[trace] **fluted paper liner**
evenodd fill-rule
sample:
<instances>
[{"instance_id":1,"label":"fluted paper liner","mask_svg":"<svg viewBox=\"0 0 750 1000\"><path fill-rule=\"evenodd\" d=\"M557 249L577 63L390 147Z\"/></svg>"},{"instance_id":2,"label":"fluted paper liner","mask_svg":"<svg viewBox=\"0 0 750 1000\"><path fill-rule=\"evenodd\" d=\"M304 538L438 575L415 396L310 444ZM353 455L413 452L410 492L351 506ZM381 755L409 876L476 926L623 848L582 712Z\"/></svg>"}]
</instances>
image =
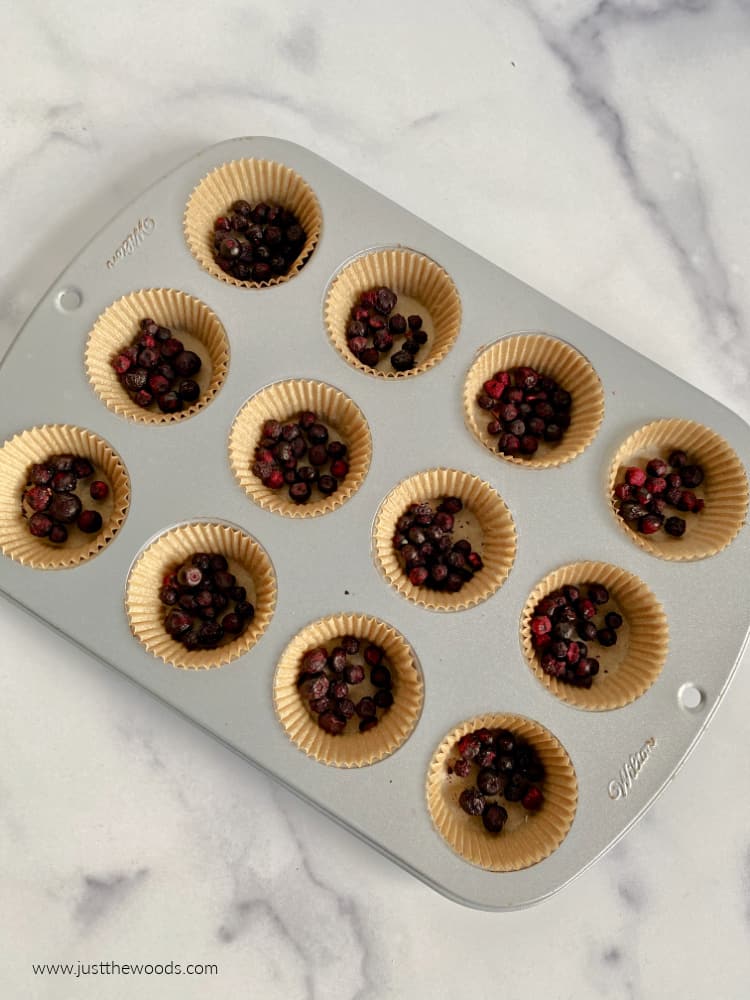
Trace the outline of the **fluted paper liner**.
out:
<instances>
[{"instance_id":1,"label":"fluted paper liner","mask_svg":"<svg viewBox=\"0 0 750 1000\"><path fill-rule=\"evenodd\" d=\"M262 288L284 283L298 273L312 253L320 237L322 219L320 205L312 189L297 172L280 163L261 159L248 158L228 162L214 169L202 179L192 192L187 203L184 218L184 234L190 251L202 267L219 280L239 287ZM215 262L213 243L215 218L226 215L235 200L246 200L252 205L262 202L272 203L293 212L306 232L306 241L299 255L287 274L274 276L266 281L242 281L224 272Z\"/></svg>"},{"instance_id":2,"label":"fluted paper liner","mask_svg":"<svg viewBox=\"0 0 750 1000\"><path fill-rule=\"evenodd\" d=\"M197 522L172 528L159 536L138 556L131 569L126 588L126 608L132 632L154 656L175 667L187 669L206 669L223 666L244 654L258 642L270 622L276 604L276 580L272 565L266 552L254 538L226 524ZM249 601L255 606L255 616L243 634L213 649L189 651L165 631L164 622L168 609L161 603L159 595L164 575L174 571L197 552L217 553L224 555L239 585L246 586Z\"/></svg>"},{"instance_id":3,"label":"fluted paper liner","mask_svg":"<svg viewBox=\"0 0 750 1000\"><path fill-rule=\"evenodd\" d=\"M635 575L619 567L603 562L582 561L561 567L549 574L531 591L523 610L521 620L521 643L526 660L540 682L552 693L563 701L582 709L595 710L615 709L628 704L644 694L657 679L666 661L669 640L667 619L663 607L646 584ZM610 602L597 613L597 620L605 613L616 610L625 619L617 634L617 643L611 647L605 647L594 641L587 643L590 656L600 660L600 672L593 677L591 689L579 688L544 674L540 664L540 656L532 645L530 625L535 608L544 597L566 585L585 586L594 583L604 584L610 594Z\"/></svg>"},{"instance_id":4,"label":"fluted paper liner","mask_svg":"<svg viewBox=\"0 0 750 1000\"><path fill-rule=\"evenodd\" d=\"M479 353L469 370L464 386L464 412L467 425L475 437L497 457L515 464L537 469L550 468L566 463L582 453L591 443L599 430L604 414L604 392L598 375L587 359L567 343L545 334L532 333L509 336L495 342ZM486 381L499 371L505 371L526 365L552 378L572 396L571 422L559 443L540 441L538 451L529 456L508 456L497 451L498 439L489 434L486 428L492 417L477 404L477 396Z\"/></svg>"},{"instance_id":5,"label":"fluted paper liner","mask_svg":"<svg viewBox=\"0 0 750 1000\"><path fill-rule=\"evenodd\" d=\"M459 470L439 468L416 474L402 481L388 494L377 512L374 528L374 551L376 562L389 583L407 599L430 609L444 611L458 611L474 606L490 597L507 579L515 558L516 548L516 530L512 516L503 499L489 484L475 476ZM412 585L393 546L393 537L398 519L412 503L436 501L449 496L456 496L463 501L464 507L476 522L480 539L468 538L480 554L484 567L455 594ZM464 536L459 526L463 512L456 515L455 541Z\"/></svg>"},{"instance_id":6,"label":"fluted paper liner","mask_svg":"<svg viewBox=\"0 0 750 1000\"><path fill-rule=\"evenodd\" d=\"M387 623L363 614L339 614L315 621L300 631L285 649L277 666L274 678L274 704L278 718L290 739L307 755L324 764L345 768L362 767L376 762L390 755L405 742L415 727L422 709L424 692L422 676L410 646L402 635ZM303 654L314 647L335 645L335 641L347 634L382 646L392 674L394 704L379 717L378 726L361 734L352 720L346 732L334 736L322 731L301 695L297 685Z\"/></svg>"},{"instance_id":7,"label":"fluted paper liner","mask_svg":"<svg viewBox=\"0 0 750 1000\"><path fill-rule=\"evenodd\" d=\"M85 354L86 372L94 391L110 410L130 420L154 424L174 423L192 416L207 406L219 391L226 377L229 357L229 344L224 328L216 315L201 301L182 292L169 289L145 289L124 296L107 308L97 319L88 337ZM202 391L198 400L176 413L162 413L157 406L147 409L137 405L120 382L112 365L113 358L130 344L140 332L140 320L147 317L173 331L173 335L184 342L186 349L195 351L201 358L202 367L195 377Z\"/></svg>"},{"instance_id":8,"label":"fluted paper liner","mask_svg":"<svg viewBox=\"0 0 750 1000\"><path fill-rule=\"evenodd\" d=\"M370 375L387 378L404 378L419 374L431 368L444 358L457 338L461 322L461 302L455 285L445 270L432 260L414 251L403 249L391 249L373 252L357 258L345 266L331 283L326 297L324 315L329 336L335 348L350 365ZM372 368L361 363L348 348L346 332L351 310L362 292L382 286L390 287L399 297L405 296L416 301L424 320L423 328L429 335L428 343L420 348L415 367L406 372L395 372L387 360L382 368ZM402 339L396 336L394 350L398 349ZM402 312L397 303L396 310Z\"/></svg>"},{"instance_id":9,"label":"fluted paper liner","mask_svg":"<svg viewBox=\"0 0 750 1000\"><path fill-rule=\"evenodd\" d=\"M22 432L6 442L0 450L0 550L9 557L25 565L40 569L61 569L75 567L101 552L112 540L124 522L130 502L130 480L122 460L106 441L90 431L70 425L42 425ZM74 525L65 525L69 533L68 541L60 545L31 535L22 511L22 494L27 484L30 466L59 453L69 453L86 458L95 466L95 475L108 483L111 492L104 502L84 501L84 509L89 506L102 514L103 528L95 535L82 532Z\"/></svg>"},{"instance_id":10,"label":"fluted paper liner","mask_svg":"<svg viewBox=\"0 0 750 1000\"><path fill-rule=\"evenodd\" d=\"M368 472L372 453L372 445L369 427L363 413L347 395L327 384L310 380L288 380L268 386L249 399L236 416L229 436L229 461L235 477L250 498L263 508L289 517L301 518L318 516L337 509L360 488ZM305 504L297 504L289 498L287 485L275 490L266 487L252 471L256 448L261 440L263 423L271 419L286 422L295 419L306 410L314 411L320 419L348 448L346 459L350 469L336 492L326 497L313 488L313 497Z\"/></svg>"},{"instance_id":11,"label":"fluted paper liner","mask_svg":"<svg viewBox=\"0 0 750 1000\"><path fill-rule=\"evenodd\" d=\"M426 789L427 805L437 831L455 852L468 862L493 872L517 871L535 864L552 854L564 840L574 819L577 803L577 781L574 769L567 752L556 738L540 724L520 716L508 714L486 714L471 719L454 728L438 747L429 765ZM521 804L508 802L501 796L496 800L508 811L508 821L500 834L491 834L484 828L481 817L469 816L459 806L460 791L472 785L472 777L464 779L447 773L447 762L457 757L456 743L462 737L481 728L507 729L533 747L545 769L545 776L542 786L544 801L542 808L534 813L526 811Z\"/></svg>"},{"instance_id":12,"label":"fluted paper liner","mask_svg":"<svg viewBox=\"0 0 750 1000\"><path fill-rule=\"evenodd\" d=\"M682 419L662 419L646 424L626 439L615 454L610 467L607 485L607 499L620 526L636 544L650 553L666 560L687 561L709 557L721 551L733 540L745 523L748 509L748 481L746 472L737 454L719 434L696 422ZM686 522L686 533L680 538L671 537L663 529L651 535L644 535L628 526L615 507L613 490L616 483L622 481L624 469L635 464L642 467L652 458L661 457L666 461L673 450L685 450L689 463L702 466L705 480L692 491L706 502L701 513L683 512L667 506L663 516L681 516Z\"/></svg>"}]
</instances>

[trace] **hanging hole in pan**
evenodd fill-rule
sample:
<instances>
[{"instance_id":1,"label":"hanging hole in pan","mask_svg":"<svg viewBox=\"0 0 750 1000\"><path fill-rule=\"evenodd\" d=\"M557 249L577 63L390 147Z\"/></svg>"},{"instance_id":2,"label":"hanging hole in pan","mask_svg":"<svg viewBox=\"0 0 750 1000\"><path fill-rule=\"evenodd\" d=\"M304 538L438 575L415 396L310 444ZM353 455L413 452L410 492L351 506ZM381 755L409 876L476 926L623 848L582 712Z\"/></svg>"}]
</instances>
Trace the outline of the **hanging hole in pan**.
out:
<instances>
[{"instance_id":1,"label":"hanging hole in pan","mask_svg":"<svg viewBox=\"0 0 750 1000\"><path fill-rule=\"evenodd\" d=\"M681 707L690 712L697 712L703 709L705 705L705 692L692 682L684 683L679 689L678 694L678 700Z\"/></svg>"},{"instance_id":2,"label":"hanging hole in pan","mask_svg":"<svg viewBox=\"0 0 750 1000\"><path fill-rule=\"evenodd\" d=\"M55 304L59 311L66 313L75 311L81 306L83 299L82 293L76 287L68 287L60 290L57 294L55 300Z\"/></svg>"}]
</instances>

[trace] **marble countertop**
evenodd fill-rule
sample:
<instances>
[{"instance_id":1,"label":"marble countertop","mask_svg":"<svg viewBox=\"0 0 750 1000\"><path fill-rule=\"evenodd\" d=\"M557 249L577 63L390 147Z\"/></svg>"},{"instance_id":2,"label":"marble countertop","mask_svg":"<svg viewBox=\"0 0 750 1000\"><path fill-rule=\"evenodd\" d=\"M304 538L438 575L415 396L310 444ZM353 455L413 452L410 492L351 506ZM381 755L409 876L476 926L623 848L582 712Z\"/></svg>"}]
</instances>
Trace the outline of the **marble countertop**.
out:
<instances>
[{"instance_id":1,"label":"marble countertop","mask_svg":"<svg viewBox=\"0 0 750 1000\"><path fill-rule=\"evenodd\" d=\"M32 1L0 4L0 28L6 41L0 75L3 145L0 156L0 213L8 236L0 267L0 350L4 350L46 288L80 246L144 186L203 146L237 134L278 135L309 147L750 419L750 244L748 104L750 9L746 0L586 0L464 4L384 1L373 9L347 3L133 3L116 7ZM444 899L19 610L2 602L0 670L0 993L9 1000L262 997L266 1000L477 997L744 998L750 973L750 802L743 782L750 675L745 663L698 749L646 816L610 853L559 894L529 910L499 915L468 910ZM34 977L31 963L167 962L217 964L218 976Z\"/></svg>"}]
</instances>

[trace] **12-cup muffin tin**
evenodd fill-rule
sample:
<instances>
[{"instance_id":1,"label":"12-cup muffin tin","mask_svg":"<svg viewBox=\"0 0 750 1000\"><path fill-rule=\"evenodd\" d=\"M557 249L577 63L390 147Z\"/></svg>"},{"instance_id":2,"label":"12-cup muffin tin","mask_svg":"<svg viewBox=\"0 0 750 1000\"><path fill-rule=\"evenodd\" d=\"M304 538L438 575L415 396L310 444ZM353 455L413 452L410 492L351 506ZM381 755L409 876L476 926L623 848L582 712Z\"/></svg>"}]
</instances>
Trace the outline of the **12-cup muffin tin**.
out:
<instances>
[{"instance_id":1,"label":"12-cup muffin tin","mask_svg":"<svg viewBox=\"0 0 750 1000\"><path fill-rule=\"evenodd\" d=\"M98 555L70 568L40 569L4 555L0 560L2 593L141 685L441 892L463 903L487 909L511 909L538 901L566 884L606 850L638 819L689 754L723 695L747 640L750 615L743 589L750 549L742 489L735 502L736 527L719 553L693 561L669 561L634 543L613 512L607 483L612 462L626 438L653 420L690 418L720 435L747 469L750 465L750 429L726 408L478 256L319 157L291 143L269 138L240 138L206 149L153 185L111 221L71 263L34 310L0 367L3 441L37 426L63 424L95 433L119 455L130 479L125 520ZM568 803L572 822L558 847L540 861L515 871L492 871L464 859L438 834L427 807L426 785L433 755L448 733L472 719L495 713L520 716L546 728L568 753L577 784ZM418 679L413 722L397 739L398 749L365 767L328 766L297 747L276 715L273 675L297 635L313 622L339 616L369 616L385 624L380 634L404 638ZM529 667L523 653L522 612L533 589L552 571L579 561L602 561L630 573L651 591L667 619L668 649L663 667L644 693L619 708L592 712L559 698ZM216 669L180 670L159 658L134 636L125 604L128 577L149 545L182 524L204 524L249 534L270 563L265 617L248 650ZM355 493L318 516L288 517L245 491L230 467L230 438L237 413L259 392L286 379L325 383L352 400L371 437L371 456ZM518 332L540 332L574 347L591 364L603 391L603 418L590 443L566 463L537 469L504 460L474 436L464 415L464 388L471 365L484 347ZM381 504L400 482L439 469L459 470L495 491L513 518L505 544L516 549L511 564L468 606L446 611L426 606L386 577L374 539ZM191 418L148 424L106 404L91 384L85 354L91 331L113 302L142 288L184 292L207 306L226 332L223 378ZM186 245L183 219L191 194L203 177L224 163L247 159L282 164L303 178L318 202L321 230L306 264L287 280L270 288L242 288L207 273ZM329 288L346 265L371 251L412 250L443 268L454 284L461 310L437 362L406 378L375 377L350 362L325 327ZM18 510L5 505L2 518L18 518Z\"/></svg>"}]
</instances>

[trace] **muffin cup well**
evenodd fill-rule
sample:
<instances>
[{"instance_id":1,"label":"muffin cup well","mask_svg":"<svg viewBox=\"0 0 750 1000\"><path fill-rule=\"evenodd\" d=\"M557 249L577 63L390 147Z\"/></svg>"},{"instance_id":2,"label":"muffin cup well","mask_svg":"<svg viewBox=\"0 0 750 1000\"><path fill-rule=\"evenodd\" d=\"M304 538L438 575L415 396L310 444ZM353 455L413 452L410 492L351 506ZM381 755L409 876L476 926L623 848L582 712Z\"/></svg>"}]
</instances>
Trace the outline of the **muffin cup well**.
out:
<instances>
[{"instance_id":1,"label":"muffin cup well","mask_svg":"<svg viewBox=\"0 0 750 1000\"><path fill-rule=\"evenodd\" d=\"M575 771L566 751L557 739L540 724L520 716L507 714L485 714L464 722L449 733L436 750L429 765L426 788L427 804L434 826L450 848L468 862L493 872L516 871L534 865L554 852L566 837L575 816L578 792ZM506 729L532 746L546 771L543 786L544 804L538 813L527 812L521 804L501 800L508 813L508 820L501 834L493 835L486 831L480 818L466 814L459 805L460 792L471 783L447 772L448 761L457 756L456 743L463 736L481 728Z\"/></svg>"},{"instance_id":2,"label":"muffin cup well","mask_svg":"<svg viewBox=\"0 0 750 1000\"><path fill-rule=\"evenodd\" d=\"M745 523L748 509L748 481L746 472L737 454L719 434L694 421L679 419L662 419L646 424L627 438L617 451L611 463L607 484L608 502L620 526L636 544L650 553L666 560L687 561L709 557L723 550L736 536ZM614 503L613 489L625 468L635 465L644 466L651 458L662 457L666 461L670 453L678 449L685 451L691 464L700 464L704 471L704 482L693 491L706 502L700 514L673 512L684 517L688 527L681 538L672 537L662 530L651 535L645 535L630 528L618 513Z\"/></svg>"},{"instance_id":3,"label":"muffin cup well","mask_svg":"<svg viewBox=\"0 0 750 1000\"><path fill-rule=\"evenodd\" d=\"M433 610L454 611L469 608L489 598L506 580L514 562L516 549L516 530L512 516L501 496L487 483L477 477L463 471L439 468L416 474L402 481L386 496L376 515L374 527L374 555L379 568L390 584L408 600ZM455 538L462 537L462 520L468 523L466 534L483 559L484 567L455 594L416 586L410 581L393 546L393 537L398 519L412 503L435 501L448 496L456 496L463 501L464 511L456 515Z\"/></svg>"},{"instance_id":4,"label":"muffin cup well","mask_svg":"<svg viewBox=\"0 0 750 1000\"><path fill-rule=\"evenodd\" d=\"M417 375L433 367L445 357L458 336L461 322L461 302L455 285L445 270L432 260L414 251L405 249L388 249L368 253L351 261L336 275L327 292L324 309L324 318L329 336L335 348L350 365L372 376L395 379ZM414 308L420 310L429 339L416 356L418 362L413 369L403 372L394 371L387 360L380 362L381 367L372 368L361 363L348 348L346 330L351 311L361 293L380 286L388 286L399 296L414 301Z\"/></svg>"},{"instance_id":5,"label":"muffin cup well","mask_svg":"<svg viewBox=\"0 0 750 1000\"><path fill-rule=\"evenodd\" d=\"M249 399L236 416L229 436L229 461L235 477L250 498L263 508L285 516L298 518L313 517L335 510L348 500L361 487L370 466L372 447L370 431L363 413L348 396L329 385L311 380L289 380L268 386ZM255 450L261 438L262 425L268 420L290 421L306 410L315 411L323 423L347 445L349 469L338 490L329 496L320 495L304 504L296 504L289 498L287 486L277 490L268 489L252 472Z\"/></svg>"},{"instance_id":6,"label":"muffin cup well","mask_svg":"<svg viewBox=\"0 0 750 1000\"><path fill-rule=\"evenodd\" d=\"M297 274L311 255L320 237L322 218L319 202L312 189L297 172L279 162L249 158L228 162L214 169L202 179L192 192L187 203L184 218L184 234L189 249L200 265L213 276L226 283L245 288L262 288L282 284ZM214 261L213 225L216 218L225 215L235 200L244 200L254 204L266 202L285 208L296 215L306 234L306 241L300 253L287 274L274 276L266 282L242 281L224 272Z\"/></svg>"},{"instance_id":7,"label":"muffin cup well","mask_svg":"<svg viewBox=\"0 0 750 1000\"><path fill-rule=\"evenodd\" d=\"M635 700L647 691L659 676L667 657L669 640L667 619L663 608L647 585L636 576L616 566L602 562L582 561L559 568L544 578L530 593L521 615L521 643L527 662L541 683L552 693L566 703L588 710L606 710L619 708ZM567 585L579 586L599 582L609 590L611 602L605 609L619 612L625 621L617 632L618 642L610 648L589 642L589 654L600 661L600 671L593 679L591 689L579 688L545 674L531 640L531 618L538 603L549 594Z\"/></svg>"},{"instance_id":8,"label":"muffin cup well","mask_svg":"<svg viewBox=\"0 0 750 1000\"><path fill-rule=\"evenodd\" d=\"M547 334L531 333L509 336L497 341L481 351L475 359L466 377L463 396L465 421L472 434L497 457L515 464L536 469L551 468L568 462L583 452L595 438L604 416L604 393L599 377L587 359L571 346ZM497 451L497 438L487 433L488 413L477 404L477 396L484 384L498 371L505 371L522 366L528 366L553 379L572 396L571 422L560 441L555 443L541 441L537 452L530 456L510 456Z\"/></svg>"},{"instance_id":9,"label":"muffin cup well","mask_svg":"<svg viewBox=\"0 0 750 1000\"><path fill-rule=\"evenodd\" d=\"M226 332L216 315L203 302L185 293L169 289L145 289L125 295L107 308L97 319L89 335L85 352L86 372L94 391L110 410L130 420L153 424L175 423L192 416L207 406L219 391L226 377L229 357L229 346ZM198 400L177 413L163 413L158 408L148 409L137 405L120 382L112 364L113 358L130 344L140 332L140 320L147 317L170 329L184 344L186 349L195 351L204 363L195 378L202 390Z\"/></svg>"},{"instance_id":10,"label":"muffin cup well","mask_svg":"<svg viewBox=\"0 0 750 1000\"><path fill-rule=\"evenodd\" d=\"M99 554L112 540L124 522L130 502L130 480L122 460L106 441L90 431L70 425L42 425L25 431L13 437L0 448L0 550L9 557L25 565L40 569L61 569L74 567ZM82 532L74 525L68 525L69 539L60 545L32 536L28 530L28 522L23 515L22 494L27 484L30 465L47 461L52 454L71 453L88 459L95 467L96 475L106 481L110 488L109 496L105 502L94 507L102 513L103 522L102 529L94 535Z\"/></svg>"},{"instance_id":11,"label":"muffin cup well","mask_svg":"<svg viewBox=\"0 0 750 1000\"><path fill-rule=\"evenodd\" d=\"M127 614L133 633L154 656L175 667L187 669L207 669L222 666L243 655L257 643L270 622L276 604L276 580L272 565L266 552L254 538L226 524L196 522L172 528L160 535L141 552L134 562L128 577L125 601ZM255 616L244 633L214 649L189 651L165 631L164 620L168 609L162 604L159 594L164 576L175 570L197 552L223 554L239 584L246 587L249 601L255 606Z\"/></svg>"},{"instance_id":12,"label":"muffin cup well","mask_svg":"<svg viewBox=\"0 0 750 1000\"><path fill-rule=\"evenodd\" d=\"M321 619L308 625L295 636L283 652L274 676L274 704L278 718L292 742L307 755L324 764L345 768L362 767L376 762L390 755L405 742L415 727L421 712L424 696L422 675L411 647L402 635L385 622L363 614L340 614ZM378 725L368 732L348 731L336 736L324 732L308 709L298 687L301 661L305 652L317 646L332 646L344 635L353 635L381 646L389 663L393 680L394 705L380 716Z\"/></svg>"}]
</instances>

